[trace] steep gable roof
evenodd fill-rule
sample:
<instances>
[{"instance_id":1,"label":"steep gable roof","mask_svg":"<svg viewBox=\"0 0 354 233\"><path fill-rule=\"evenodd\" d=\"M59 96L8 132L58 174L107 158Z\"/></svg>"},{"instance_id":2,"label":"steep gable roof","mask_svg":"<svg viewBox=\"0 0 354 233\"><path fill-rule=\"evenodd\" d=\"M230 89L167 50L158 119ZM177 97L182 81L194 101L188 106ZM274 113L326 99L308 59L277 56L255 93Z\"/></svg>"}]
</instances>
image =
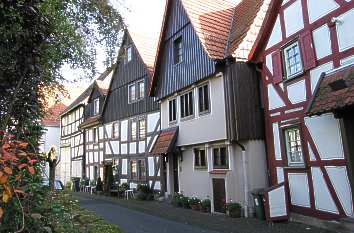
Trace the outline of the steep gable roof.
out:
<instances>
[{"instance_id":1,"label":"steep gable roof","mask_svg":"<svg viewBox=\"0 0 354 233\"><path fill-rule=\"evenodd\" d=\"M181 0L183 6L190 20L192 25L198 36L205 50L211 59L223 59L225 56L225 48L227 44L228 39L231 26L232 19L235 7L235 4L226 0Z\"/></svg>"},{"instance_id":2,"label":"steep gable roof","mask_svg":"<svg viewBox=\"0 0 354 233\"><path fill-rule=\"evenodd\" d=\"M162 28L159 41L157 56L155 62L155 66L159 61L161 54L160 50L162 46L162 42L168 24L167 19L173 1L181 1L183 7L205 51L212 60L222 60L229 56L246 58L250 52L252 47L256 40L262 22L269 8L270 0L241 0L237 1L217 0L167 0ZM154 72L150 84L150 95L152 91L156 78L156 72Z\"/></svg>"},{"instance_id":3,"label":"steep gable roof","mask_svg":"<svg viewBox=\"0 0 354 233\"><path fill-rule=\"evenodd\" d=\"M228 43L227 54L234 57L239 60L248 60L248 56L260 32L261 27L265 17L268 11L271 0L243 0L238 3L235 9L233 19L232 26L230 31L230 35Z\"/></svg>"},{"instance_id":4,"label":"steep gable roof","mask_svg":"<svg viewBox=\"0 0 354 233\"><path fill-rule=\"evenodd\" d=\"M110 81L112 77L111 73L114 69L116 65L115 64L106 70L87 88L62 112L61 115L63 115L69 112L78 106L86 103L92 92L94 86L96 82L97 81L106 83L110 83ZM101 85L105 85L107 84L103 84Z\"/></svg>"},{"instance_id":5,"label":"steep gable roof","mask_svg":"<svg viewBox=\"0 0 354 233\"><path fill-rule=\"evenodd\" d=\"M282 4L282 0L271 0L268 6L267 11L265 15L255 42L253 44L248 56L248 60L256 60L258 55L263 48L265 46L272 31L271 29L275 23L277 16Z\"/></svg>"}]
</instances>

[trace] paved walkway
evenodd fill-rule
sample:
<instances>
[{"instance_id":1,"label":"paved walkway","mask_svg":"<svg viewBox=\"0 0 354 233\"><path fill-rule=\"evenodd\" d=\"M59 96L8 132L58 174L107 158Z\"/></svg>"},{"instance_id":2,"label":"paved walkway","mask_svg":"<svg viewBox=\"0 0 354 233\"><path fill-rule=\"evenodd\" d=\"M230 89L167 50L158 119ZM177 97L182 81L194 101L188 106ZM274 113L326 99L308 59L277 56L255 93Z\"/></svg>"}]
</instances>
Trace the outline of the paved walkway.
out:
<instances>
[{"instance_id":1,"label":"paved walkway","mask_svg":"<svg viewBox=\"0 0 354 233\"><path fill-rule=\"evenodd\" d=\"M80 201L82 207L93 211L111 223L116 224L126 233L215 233L219 232L224 233L306 233L332 233L328 231L295 223L278 223L273 226L269 226L264 222L253 218L245 219L233 219L223 215L213 215L180 208L176 208L166 203L156 202L145 202L133 200L120 200L116 198L84 194L80 193L73 196Z\"/></svg>"}]
</instances>

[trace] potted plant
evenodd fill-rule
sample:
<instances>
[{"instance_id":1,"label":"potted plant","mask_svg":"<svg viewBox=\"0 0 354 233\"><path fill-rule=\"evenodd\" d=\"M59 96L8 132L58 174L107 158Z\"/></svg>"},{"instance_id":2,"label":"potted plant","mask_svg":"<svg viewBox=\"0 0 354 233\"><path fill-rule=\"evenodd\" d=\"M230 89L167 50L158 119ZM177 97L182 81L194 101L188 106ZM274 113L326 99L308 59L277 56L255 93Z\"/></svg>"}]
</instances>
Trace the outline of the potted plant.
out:
<instances>
[{"instance_id":1,"label":"potted plant","mask_svg":"<svg viewBox=\"0 0 354 233\"><path fill-rule=\"evenodd\" d=\"M178 193L174 193L172 197L171 204L176 207L183 207L181 198L183 197L183 194Z\"/></svg>"},{"instance_id":2,"label":"potted plant","mask_svg":"<svg viewBox=\"0 0 354 233\"><path fill-rule=\"evenodd\" d=\"M189 199L189 204L191 208L191 209L196 210L200 211L199 210L201 209L201 205L200 201L201 203L200 199L199 199L196 197L191 197L193 198Z\"/></svg>"},{"instance_id":3,"label":"potted plant","mask_svg":"<svg viewBox=\"0 0 354 233\"><path fill-rule=\"evenodd\" d=\"M189 202L189 198L184 196L182 196L181 199L181 201L183 208L188 208L186 209L190 208Z\"/></svg>"},{"instance_id":4,"label":"potted plant","mask_svg":"<svg viewBox=\"0 0 354 233\"><path fill-rule=\"evenodd\" d=\"M241 208L242 208L240 204L238 203L227 203L226 206L226 211L227 215L233 218L240 218L241 216Z\"/></svg>"},{"instance_id":5,"label":"potted plant","mask_svg":"<svg viewBox=\"0 0 354 233\"><path fill-rule=\"evenodd\" d=\"M202 200L201 203L201 209L203 212L210 213L211 211L211 200L207 198L207 199Z\"/></svg>"}]
</instances>

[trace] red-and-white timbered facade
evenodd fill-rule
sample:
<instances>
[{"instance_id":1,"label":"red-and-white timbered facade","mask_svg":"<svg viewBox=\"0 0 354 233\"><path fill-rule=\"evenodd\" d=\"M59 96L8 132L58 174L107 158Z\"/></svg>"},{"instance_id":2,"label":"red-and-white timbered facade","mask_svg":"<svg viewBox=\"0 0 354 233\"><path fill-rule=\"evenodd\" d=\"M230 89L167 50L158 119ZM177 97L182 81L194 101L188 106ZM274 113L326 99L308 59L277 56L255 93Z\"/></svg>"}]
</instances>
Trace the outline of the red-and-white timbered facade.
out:
<instances>
[{"instance_id":1,"label":"red-and-white timbered facade","mask_svg":"<svg viewBox=\"0 0 354 233\"><path fill-rule=\"evenodd\" d=\"M348 216L353 218L353 198L350 167L348 163L348 156L354 156L344 152L340 121L331 113L323 114L319 116L307 117L306 111L322 73L350 64L354 62L354 0L282 0L273 0L266 20L263 25L262 34L259 38L253 54L253 60L262 64L262 73L263 93L266 121L266 130L268 162L272 185L284 182L289 189L289 197L290 211L298 213L328 219L334 219Z\"/></svg>"}]
</instances>

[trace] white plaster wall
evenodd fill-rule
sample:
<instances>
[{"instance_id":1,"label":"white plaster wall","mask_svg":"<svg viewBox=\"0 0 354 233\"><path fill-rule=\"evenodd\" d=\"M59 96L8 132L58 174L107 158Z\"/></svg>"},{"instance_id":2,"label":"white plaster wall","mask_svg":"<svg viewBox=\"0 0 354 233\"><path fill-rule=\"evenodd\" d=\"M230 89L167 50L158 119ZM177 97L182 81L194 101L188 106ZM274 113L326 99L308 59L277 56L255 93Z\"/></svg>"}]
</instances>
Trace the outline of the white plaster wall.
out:
<instances>
[{"instance_id":1,"label":"white plaster wall","mask_svg":"<svg viewBox=\"0 0 354 233\"><path fill-rule=\"evenodd\" d=\"M319 5L319 1L317 0L307 0L308 9L309 19L310 23L311 23L322 17L326 15L332 11L338 8L340 6L333 0L321 0Z\"/></svg>"},{"instance_id":2,"label":"white plaster wall","mask_svg":"<svg viewBox=\"0 0 354 233\"><path fill-rule=\"evenodd\" d=\"M306 173L289 173L288 176L290 195L291 203L294 205L305 207L310 207L310 200L309 193L308 178Z\"/></svg>"},{"instance_id":3,"label":"white plaster wall","mask_svg":"<svg viewBox=\"0 0 354 233\"><path fill-rule=\"evenodd\" d=\"M315 68L310 71L311 86L311 90L313 94L318 82L320 79L321 75L323 72L327 72L333 69L333 62L329 62L329 63L324 64Z\"/></svg>"},{"instance_id":4,"label":"white plaster wall","mask_svg":"<svg viewBox=\"0 0 354 233\"><path fill-rule=\"evenodd\" d=\"M235 144L228 145L229 151L230 168L226 174L212 174L207 170L212 170L212 149L215 144L209 144L207 148L208 162L208 169L204 170L194 170L194 156L193 147L186 148L183 152L183 161L179 161L179 187L183 194L190 197L195 196L202 199L209 197L209 198L213 198L212 178L221 178L225 179L226 200L244 204L244 187L243 178L242 157L241 148ZM246 148L246 163L247 171L246 175L248 179L249 201L248 205L253 207L252 199L250 195L250 192L255 189L267 187L267 178L266 174L267 170L266 165L266 155L264 141L247 141L241 142ZM198 145L198 147L205 147L205 145Z\"/></svg>"},{"instance_id":5,"label":"white plaster wall","mask_svg":"<svg viewBox=\"0 0 354 233\"><path fill-rule=\"evenodd\" d=\"M279 16L278 16L275 23L273 28L272 31L271 35L268 41L266 48L267 49L273 46L282 41L282 31L281 29Z\"/></svg>"},{"instance_id":6,"label":"white plaster wall","mask_svg":"<svg viewBox=\"0 0 354 233\"><path fill-rule=\"evenodd\" d=\"M288 37L299 31L304 28L303 16L301 0L297 0L292 4L284 10L284 19L286 31L286 36Z\"/></svg>"},{"instance_id":7,"label":"white plaster wall","mask_svg":"<svg viewBox=\"0 0 354 233\"><path fill-rule=\"evenodd\" d=\"M299 81L294 83L287 86L288 96L288 97L292 104L300 103L306 100L306 87L305 80L301 80Z\"/></svg>"},{"instance_id":8,"label":"white plaster wall","mask_svg":"<svg viewBox=\"0 0 354 233\"><path fill-rule=\"evenodd\" d=\"M214 78L209 79L210 85L210 94L211 112L208 114L199 116L198 114L197 95L194 96L195 106L194 108L195 116L193 119L183 120L180 119L179 102L179 98L177 98L177 124L175 124L179 126L179 133L177 141L177 145L179 146L202 143L205 142L226 139L226 127L225 104L224 96L223 79L222 77ZM170 127L168 120L168 100L166 99L161 102L161 121L162 129Z\"/></svg>"},{"instance_id":9,"label":"white plaster wall","mask_svg":"<svg viewBox=\"0 0 354 233\"><path fill-rule=\"evenodd\" d=\"M343 159L344 155L343 146L340 128L338 119L334 118L333 114L326 114L316 117L305 117L305 123L316 146L322 160Z\"/></svg>"},{"instance_id":10,"label":"white plaster wall","mask_svg":"<svg viewBox=\"0 0 354 233\"><path fill-rule=\"evenodd\" d=\"M342 51L346 50L350 48L354 47L354 32L353 28L354 16L354 9L352 9L338 17L340 21L340 22L336 24L337 28L337 33L339 45L339 50Z\"/></svg>"},{"instance_id":11,"label":"white plaster wall","mask_svg":"<svg viewBox=\"0 0 354 233\"><path fill-rule=\"evenodd\" d=\"M153 132L157 124L159 119L160 119L160 112L154 112L156 113L148 114L147 119L147 132L149 133Z\"/></svg>"},{"instance_id":12,"label":"white plaster wall","mask_svg":"<svg viewBox=\"0 0 354 233\"><path fill-rule=\"evenodd\" d=\"M284 107L285 105L284 101L281 98L275 89L273 85L274 84L269 84L267 88L268 92L269 110L272 110L277 108Z\"/></svg>"},{"instance_id":13,"label":"white plaster wall","mask_svg":"<svg viewBox=\"0 0 354 233\"><path fill-rule=\"evenodd\" d=\"M330 32L327 24L325 24L320 27L314 30L313 33L313 38L316 55L317 59L320 59L332 54L331 41L330 36Z\"/></svg>"},{"instance_id":14,"label":"white plaster wall","mask_svg":"<svg viewBox=\"0 0 354 233\"><path fill-rule=\"evenodd\" d=\"M337 207L336 206L330 193L326 183L324 179L323 174L319 167L312 167L311 170L314 189L315 205L316 209L330 212L334 213L338 213Z\"/></svg>"}]
</instances>

